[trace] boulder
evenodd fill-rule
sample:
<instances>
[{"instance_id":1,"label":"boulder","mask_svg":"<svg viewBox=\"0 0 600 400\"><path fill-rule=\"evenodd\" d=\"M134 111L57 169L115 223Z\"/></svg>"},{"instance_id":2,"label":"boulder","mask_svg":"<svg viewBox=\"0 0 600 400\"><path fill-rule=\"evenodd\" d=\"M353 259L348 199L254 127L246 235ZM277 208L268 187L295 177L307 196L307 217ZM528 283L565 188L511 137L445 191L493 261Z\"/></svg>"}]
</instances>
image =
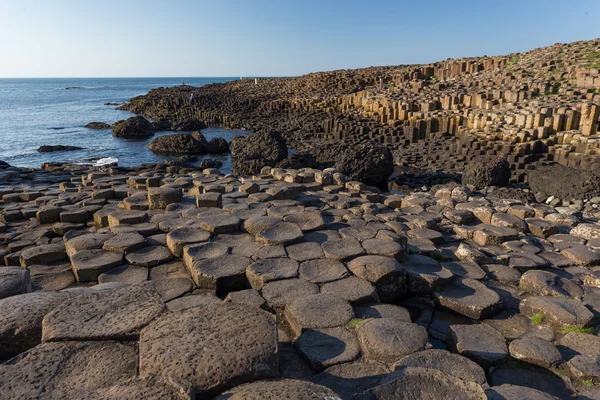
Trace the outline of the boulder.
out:
<instances>
[{"instance_id":1,"label":"boulder","mask_svg":"<svg viewBox=\"0 0 600 400\"><path fill-rule=\"evenodd\" d=\"M91 122L85 125L85 127L89 129L109 129L112 127L108 124L103 122Z\"/></svg>"},{"instance_id":2,"label":"boulder","mask_svg":"<svg viewBox=\"0 0 600 400\"><path fill-rule=\"evenodd\" d=\"M68 151L73 151L80 150L84 149L82 147L65 145L44 145L39 147L37 151L40 152L49 152Z\"/></svg>"},{"instance_id":3,"label":"boulder","mask_svg":"<svg viewBox=\"0 0 600 400\"><path fill-rule=\"evenodd\" d=\"M112 134L114 137L135 139L142 139L150 137L154 135L154 129L151 123L142 116L137 116L115 122L112 126Z\"/></svg>"},{"instance_id":4,"label":"boulder","mask_svg":"<svg viewBox=\"0 0 600 400\"><path fill-rule=\"evenodd\" d=\"M191 134L182 133L180 134L174 134L157 137L149 143L148 148L153 152L163 154L201 154L206 153L207 149L203 143L195 139Z\"/></svg>"},{"instance_id":5,"label":"boulder","mask_svg":"<svg viewBox=\"0 0 600 400\"><path fill-rule=\"evenodd\" d=\"M216 159L208 158L210 159L203 159L199 165L199 169L216 169L220 168L223 164L222 162Z\"/></svg>"},{"instance_id":6,"label":"boulder","mask_svg":"<svg viewBox=\"0 0 600 400\"><path fill-rule=\"evenodd\" d=\"M466 167L462 177L462 185L472 185L478 188L484 188L490 186L504 187L508 185L511 173L509 164L506 159L498 157L482 157L474 159Z\"/></svg>"},{"instance_id":7,"label":"boulder","mask_svg":"<svg viewBox=\"0 0 600 400\"><path fill-rule=\"evenodd\" d=\"M239 175L250 175L259 174L262 168L266 166L274 167L280 161L287 157L288 151L287 146L279 133L273 132L269 133L256 133L247 137L237 136L230 142L230 150L232 158L232 169L234 174Z\"/></svg>"},{"instance_id":8,"label":"boulder","mask_svg":"<svg viewBox=\"0 0 600 400\"><path fill-rule=\"evenodd\" d=\"M546 198L552 196L564 200L569 200L573 199L580 200L590 199L594 197L600 196L600 172L596 171L587 171L558 164L552 164L554 165L540 166L535 169L528 172L527 176L529 185L535 195L542 194L539 198Z\"/></svg>"},{"instance_id":9,"label":"boulder","mask_svg":"<svg viewBox=\"0 0 600 400\"><path fill-rule=\"evenodd\" d=\"M172 131L196 131L207 128L207 125L203 121L195 119L189 119L172 124Z\"/></svg>"},{"instance_id":10,"label":"boulder","mask_svg":"<svg viewBox=\"0 0 600 400\"><path fill-rule=\"evenodd\" d=\"M291 379L284 379L280 380L276 380L260 381L239 386L216 397L215 400L279 400L283 399L290 400L324 399L335 400L340 400L331 390L327 388L314 383Z\"/></svg>"},{"instance_id":11,"label":"boulder","mask_svg":"<svg viewBox=\"0 0 600 400\"><path fill-rule=\"evenodd\" d=\"M213 138L208 142L207 147L207 149L208 153L212 154L216 154L225 153L229 152L229 146L228 142L224 139L220 137L215 137L217 138Z\"/></svg>"}]
</instances>

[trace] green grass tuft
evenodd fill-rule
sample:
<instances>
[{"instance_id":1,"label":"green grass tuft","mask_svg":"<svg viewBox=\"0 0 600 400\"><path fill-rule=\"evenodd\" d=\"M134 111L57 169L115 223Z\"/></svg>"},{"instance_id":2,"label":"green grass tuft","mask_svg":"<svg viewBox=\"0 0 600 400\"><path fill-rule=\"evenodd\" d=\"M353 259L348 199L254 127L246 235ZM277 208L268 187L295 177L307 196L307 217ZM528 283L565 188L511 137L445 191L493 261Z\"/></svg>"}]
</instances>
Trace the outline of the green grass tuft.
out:
<instances>
[{"instance_id":1,"label":"green grass tuft","mask_svg":"<svg viewBox=\"0 0 600 400\"><path fill-rule=\"evenodd\" d=\"M594 329L590 327L586 328L583 328L575 326L563 326L565 327L561 328L561 333L566 334L572 332L574 332L582 334L594 334Z\"/></svg>"},{"instance_id":2,"label":"green grass tuft","mask_svg":"<svg viewBox=\"0 0 600 400\"><path fill-rule=\"evenodd\" d=\"M530 317L531 323L537 326L542 324L544 320L544 315L540 313L539 313Z\"/></svg>"},{"instance_id":3,"label":"green grass tuft","mask_svg":"<svg viewBox=\"0 0 600 400\"><path fill-rule=\"evenodd\" d=\"M585 386L590 388L595 386L594 381L591 379L587 379L582 381Z\"/></svg>"},{"instance_id":4,"label":"green grass tuft","mask_svg":"<svg viewBox=\"0 0 600 400\"><path fill-rule=\"evenodd\" d=\"M365 318L355 318L353 319L347 323L347 327L351 329L353 329L361 322L365 320Z\"/></svg>"},{"instance_id":5,"label":"green grass tuft","mask_svg":"<svg viewBox=\"0 0 600 400\"><path fill-rule=\"evenodd\" d=\"M445 260L445 258L442 253L438 251L435 251L431 253L431 258L432 258L437 261L440 262Z\"/></svg>"}]
</instances>

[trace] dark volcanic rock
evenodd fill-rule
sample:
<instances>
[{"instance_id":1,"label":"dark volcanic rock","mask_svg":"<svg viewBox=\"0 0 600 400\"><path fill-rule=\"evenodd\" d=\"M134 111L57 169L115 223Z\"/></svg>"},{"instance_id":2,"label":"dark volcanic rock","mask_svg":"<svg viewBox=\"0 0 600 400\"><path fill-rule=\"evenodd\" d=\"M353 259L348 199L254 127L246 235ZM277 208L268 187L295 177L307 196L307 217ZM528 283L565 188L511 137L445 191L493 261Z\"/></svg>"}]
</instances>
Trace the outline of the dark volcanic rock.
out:
<instances>
[{"instance_id":1,"label":"dark volcanic rock","mask_svg":"<svg viewBox=\"0 0 600 400\"><path fill-rule=\"evenodd\" d=\"M197 140L190 134L176 134L161 136L152 140L148 146L150 150L156 153L171 154L201 154L206 153L206 148L203 143Z\"/></svg>"},{"instance_id":2,"label":"dark volcanic rock","mask_svg":"<svg viewBox=\"0 0 600 400\"><path fill-rule=\"evenodd\" d=\"M215 159L205 159L203 160L202 160L199 166L200 169L215 168L219 168L224 164L220 161Z\"/></svg>"},{"instance_id":3,"label":"dark volcanic rock","mask_svg":"<svg viewBox=\"0 0 600 400\"><path fill-rule=\"evenodd\" d=\"M143 117L139 116L133 117L126 120L121 120L114 123L112 127L112 134L114 137L127 138L131 138L135 139L140 138L146 138L154 135L154 129L151 123Z\"/></svg>"},{"instance_id":4,"label":"dark volcanic rock","mask_svg":"<svg viewBox=\"0 0 600 400\"><path fill-rule=\"evenodd\" d=\"M152 122L152 125L155 131L165 131L172 130L172 124L170 121L166 120L158 120L160 121L156 121Z\"/></svg>"},{"instance_id":5,"label":"dark volcanic rock","mask_svg":"<svg viewBox=\"0 0 600 400\"><path fill-rule=\"evenodd\" d=\"M281 137L279 133L272 132L270 133L256 133L247 137L236 136L230 143L230 149L232 157L232 169L235 174L240 175L251 175L260 173L261 169L266 166L274 166L280 161L287 157L288 149L284 141Z\"/></svg>"},{"instance_id":6,"label":"dark volcanic rock","mask_svg":"<svg viewBox=\"0 0 600 400\"><path fill-rule=\"evenodd\" d=\"M534 194L542 193L546 197L554 196L560 199L566 200L575 199L589 199L600 195L600 172L592 171L585 171L578 169L568 167L558 164L541 166L528 173L528 183Z\"/></svg>"},{"instance_id":7,"label":"dark volcanic rock","mask_svg":"<svg viewBox=\"0 0 600 400\"><path fill-rule=\"evenodd\" d=\"M277 164L278 168L290 169L313 168L319 168L320 165L315 159L312 155L306 152L300 152L294 154L288 158L281 161Z\"/></svg>"},{"instance_id":8,"label":"dark volcanic rock","mask_svg":"<svg viewBox=\"0 0 600 400\"><path fill-rule=\"evenodd\" d=\"M71 151L80 150L84 149L82 147L65 145L44 145L39 147L37 151L40 152L50 152L67 151Z\"/></svg>"},{"instance_id":9,"label":"dark volcanic rock","mask_svg":"<svg viewBox=\"0 0 600 400\"><path fill-rule=\"evenodd\" d=\"M202 121L193 119L188 119L190 120L185 120L180 122L174 123L172 126L172 130L175 131L195 131L203 129L204 129L208 126Z\"/></svg>"},{"instance_id":10,"label":"dark volcanic rock","mask_svg":"<svg viewBox=\"0 0 600 400\"><path fill-rule=\"evenodd\" d=\"M208 153L214 154L225 153L229 152L229 145L226 140L220 137L216 137L218 138L214 138L209 141L207 146Z\"/></svg>"},{"instance_id":11,"label":"dark volcanic rock","mask_svg":"<svg viewBox=\"0 0 600 400\"><path fill-rule=\"evenodd\" d=\"M84 126L87 128L92 129L109 129L112 127L108 124L103 122L91 122Z\"/></svg>"},{"instance_id":12,"label":"dark volcanic rock","mask_svg":"<svg viewBox=\"0 0 600 400\"><path fill-rule=\"evenodd\" d=\"M508 185L510 178L510 166L506 159L495 157L482 157L474 160L468 164L462 177L462 181L463 185L472 185L479 188L490 186L502 187Z\"/></svg>"}]
</instances>

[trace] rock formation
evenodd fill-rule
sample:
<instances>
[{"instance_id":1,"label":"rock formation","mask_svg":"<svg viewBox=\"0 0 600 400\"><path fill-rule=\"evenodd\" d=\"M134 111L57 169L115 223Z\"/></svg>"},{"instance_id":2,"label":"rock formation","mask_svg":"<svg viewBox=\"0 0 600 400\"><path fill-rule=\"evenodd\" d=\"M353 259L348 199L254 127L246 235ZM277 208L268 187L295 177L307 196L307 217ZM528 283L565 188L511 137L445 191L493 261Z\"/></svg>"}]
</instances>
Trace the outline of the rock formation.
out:
<instances>
[{"instance_id":1,"label":"rock formation","mask_svg":"<svg viewBox=\"0 0 600 400\"><path fill-rule=\"evenodd\" d=\"M115 122L112 126L112 134L114 137L134 139L140 139L150 137L154 135L154 129L151 123L142 116L136 116L128 119Z\"/></svg>"}]
</instances>

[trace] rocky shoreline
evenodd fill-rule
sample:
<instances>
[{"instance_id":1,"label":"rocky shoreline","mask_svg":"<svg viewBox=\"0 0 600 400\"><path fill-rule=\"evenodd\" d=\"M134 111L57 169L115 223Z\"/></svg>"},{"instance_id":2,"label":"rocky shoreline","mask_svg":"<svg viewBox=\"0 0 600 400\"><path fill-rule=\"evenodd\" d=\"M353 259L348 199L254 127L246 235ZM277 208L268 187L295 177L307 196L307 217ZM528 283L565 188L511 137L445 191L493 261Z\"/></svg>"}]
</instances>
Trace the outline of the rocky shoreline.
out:
<instances>
[{"instance_id":1,"label":"rocky shoreline","mask_svg":"<svg viewBox=\"0 0 600 400\"><path fill-rule=\"evenodd\" d=\"M2 166L1 247L5 267L0 268L0 365L1 398L187 399L191 398L290 399L320 398L387 399L391 398L502 399L598 398L600 344L597 315L600 310L600 226L596 207L586 211L584 202L556 206L506 197L512 192L451 184L413 193L391 194L349 178L335 169L287 169L262 166L256 174L241 176L165 163L134 168L47 164L40 170Z\"/></svg>"}]
</instances>

